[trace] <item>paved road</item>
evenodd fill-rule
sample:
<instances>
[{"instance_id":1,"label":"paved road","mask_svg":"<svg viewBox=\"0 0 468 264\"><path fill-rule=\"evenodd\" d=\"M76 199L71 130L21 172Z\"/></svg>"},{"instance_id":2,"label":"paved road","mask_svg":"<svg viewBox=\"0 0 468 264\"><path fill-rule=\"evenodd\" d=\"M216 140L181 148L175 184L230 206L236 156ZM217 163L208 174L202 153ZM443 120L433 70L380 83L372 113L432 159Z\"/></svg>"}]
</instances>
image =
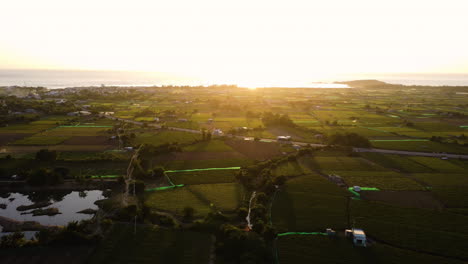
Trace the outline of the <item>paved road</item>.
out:
<instances>
[{"instance_id":1,"label":"paved road","mask_svg":"<svg viewBox=\"0 0 468 264\"><path fill-rule=\"evenodd\" d=\"M445 154L441 153L421 152L407 151L397 150L381 149L369 148L352 148L356 152L370 152L390 154L407 155L416 156L439 157L455 158L468 159L468 155L456 154ZM167 127L167 129L186 132L191 133L201 134L201 131L197 130L179 128L171 127ZM321 144L315 144L304 142L296 142L295 140L292 144L303 146L309 145L313 147L323 147L327 145ZM108 118L121 121L133 123L139 125L143 125L143 122L141 122L125 119L113 117L105 116ZM251 137L237 136L232 136L232 137L245 140L251 139ZM151 124L147 125L156 128L161 128L161 125ZM273 139L259 139L268 142L277 142Z\"/></svg>"}]
</instances>

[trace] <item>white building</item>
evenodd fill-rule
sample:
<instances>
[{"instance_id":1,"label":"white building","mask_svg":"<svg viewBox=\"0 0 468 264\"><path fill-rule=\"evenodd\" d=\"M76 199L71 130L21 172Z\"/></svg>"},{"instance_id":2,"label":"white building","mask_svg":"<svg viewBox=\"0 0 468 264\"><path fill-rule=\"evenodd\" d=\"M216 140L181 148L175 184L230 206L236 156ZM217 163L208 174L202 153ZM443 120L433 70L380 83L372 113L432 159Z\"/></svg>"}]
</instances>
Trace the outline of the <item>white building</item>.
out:
<instances>
[{"instance_id":1,"label":"white building","mask_svg":"<svg viewBox=\"0 0 468 264\"><path fill-rule=\"evenodd\" d=\"M357 229L353 228L352 230L353 242L355 246L361 246L366 247L366 235L362 229Z\"/></svg>"},{"instance_id":2,"label":"white building","mask_svg":"<svg viewBox=\"0 0 468 264\"><path fill-rule=\"evenodd\" d=\"M214 129L212 133L213 136L222 136L224 134L222 130L220 129Z\"/></svg>"}]
</instances>

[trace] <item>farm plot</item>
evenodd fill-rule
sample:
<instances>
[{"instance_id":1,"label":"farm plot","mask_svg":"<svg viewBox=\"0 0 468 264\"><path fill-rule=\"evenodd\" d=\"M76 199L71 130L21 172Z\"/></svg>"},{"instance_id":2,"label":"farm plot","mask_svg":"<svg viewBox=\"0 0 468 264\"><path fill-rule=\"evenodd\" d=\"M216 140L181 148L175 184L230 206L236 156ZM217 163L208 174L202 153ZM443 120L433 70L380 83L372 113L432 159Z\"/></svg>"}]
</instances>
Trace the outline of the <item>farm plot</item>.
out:
<instances>
[{"instance_id":1,"label":"farm plot","mask_svg":"<svg viewBox=\"0 0 468 264\"><path fill-rule=\"evenodd\" d=\"M316 156L310 159L311 164L318 169L326 171L350 171L348 170L355 171L385 171L386 169L376 164L369 162L364 159L357 157L333 156Z\"/></svg>"},{"instance_id":2,"label":"farm plot","mask_svg":"<svg viewBox=\"0 0 468 264\"><path fill-rule=\"evenodd\" d=\"M365 191L361 192L361 198L368 200L381 202L386 203L397 206L415 208L421 208L441 210L445 207L439 200L437 200L431 192L425 191L382 191Z\"/></svg>"},{"instance_id":3,"label":"farm plot","mask_svg":"<svg viewBox=\"0 0 468 264\"><path fill-rule=\"evenodd\" d=\"M0 146L10 144L8 143L14 142L18 140L20 140L24 138L27 138L33 135L34 134L22 133L0 133Z\"/></svg>"},{"instance_id":4,"label":"farm plot","mask_svg":"<svg viewBox=\"0 0 468 264\"><path fill-rule=\"evenodd\" d=\"M173 230L159 229L143 226L137 226L136 236L132 225L115 224L110 232L102 241L88 261L90 263L136 263L134 264L145 263L208 263L210 258L211 239L210 235L201 233L184 230Z\"/></svg>"},{"instance_id":5,"label":"farm plot","mask_svg":"<svg viewBox=\"0 0 468 264\"><path fill-rule=\"evenodd\" d=\"M375 187L384 190L425 190L424 186L422 186L413 180L405 177L399 173L388 171L384 172L380 171L333 171L333 173L342 177L349 186L356 186Z\"/></svg>"},{"instance_id":6,"label":"farm plot","mask_svg":"<svg viewBox=\"0 0 468 264\"><path fill-rule=\"evenodd\" d=\"M37 134L32 136L18 140L10 144L15 145L57 145L62 143L70 137L64 136L42 136Z\"/></svg>"},{"instance_id":7,"label":"farm plot","mask_svg":"<svg viewBox=\"0 0 468 264\"><path fill-rule=\"evenodd\" d=\"M253 163L253 161L240 157L233 157L231 156L227 157L223 155L218 155L216 159L201 159L179 160L168 160L165 162L159 162L163 167L170 170L181 170L194 169L217 168L236 167L240 167L249 165Z\"/></svg>"},{"instance_id":8,"label":"farm plot","mask_svg":"<svg viewBox=\"0 0 468 264\"><path fill-rule=\"evenodd\" d=\"M400 263L404 264L423 263L434 263L461 264L463 261L459 261L430 255L413 251L401 249L378 243L366 248L362 248L354 247L351 241L341 238L332 238L324 236L305 236L295 235L282 237L277 240L278 253L279 263L284 264L309 263L322 263L331 264L342 263L371 264L378 263L387 264Z\"/></svg>"},{"instance_id":9,"label":"farm plot","mask_svg":"<svg viewBox=\"0 0 468 264\"><path fill-rule=\"evenodd\" d=\"M360 153L361 156L384 167L391 169L395 169L404 172L430 172L433 170L429 168L408 158L409 157L389 154L373 153Z\"/></svg>"},{"instance_id":10,"label":"farm plot","mask_svg":"<svg viewBox=\"0 0 468 264\"><path fill-rule=\"evenodd\" d=\"M225 142L221 140L209 140L211 141L206 141L190 145L183 148L184 153L185 152L225 152L234 151L229 145L225 144Z\"/></svg>"},{"instance_id":11,"label":"farm plot","mask_svg":"<svg viewBox=\"0 0 468 264\"><path fill-rule=\"evenodd\" d=\"M56 126L55 124L33 124L29 123L31 124L22 124L12 125L4 127L0 127L0 134L6 133L9 134L18 134L22 133L31 134L41 132Z\"/></svg>"},{"instance_id":12,"label":"farm plot","mask_svg":"<svg viewBox=\"0 0 468 264\"><path fill-rule=\"evenodd\" d=\"M405 150L409 151L432 152L436 152L459 153L468 153L468 149L461 146L450 144L444 144L442 143L429 141L421 142L416 141L414 142L409 141L401 142L374 141L372 144L373 147L382 149Z\"/></svg>"},{"instance_id":13,"label":"farm plot","mask_svg":"<svg viewBox=\"0 0 468 264\"><path fill-rule=\"evenodd\" d=\"M468 207L468 196L466 195L468 191L468 178L465 173L460 174L446 173L419 173L417 174L413 174L412 176L426 183L432 187L431 191L448 207L456 208L463 207Z\"/></svg>"},{"instance_id":14,"label":"farm plot","mask_svg":"<svg viewBox=\"0 0 468 264\"><path fill-rule=\"evenodd\" d=\"M460 173L466 172L467 171L463 168L458 166L447 160L441 160L440 158L422 157L410 157L410 159L431 169L438 172Z\"/></svg>"},{"instance_id":15,"label":"farm plot","mask_svg":"<svg viewBox=\"0 0 468 264\"><path fill-rule=\"evenodd\" d=\"M70 137L75 136L104 136L108 135L107 130L110 128L103 126L105 127L96 127L82 126L84 127L76 126L61 126L63 127L58 127L54 129L48 130L48 131L41 134L41 135L46 136L66 136Z\"/></svg>"},{"instance_id":16,"label":"farm plot","mask_svg":"<svg viewBox=\"0 0 468 264\"><path fill-rule=\"evenodd\" d=\"M297 161L292 161L288 162L282 163L276 167L273 171L274 176L275 175L288 176L295 176L307 174L312 173L312 171L308 168L304 166L300 166L302 165Z\"/></svg>"},{"instance_id":17,"label":"farm plot","mask_svg":"<svg viewBox=\"0 0 468 264\"><path fill-rule=\"evenodd\" d=\"M177 131L162 131L158 132L150 133L151 132L140 133L136 135L135 142L137 144L145 144L160 145L168 143L174 143L176 142L181 144L188 143L201 139L201 135L192 133Z\"/></svg>"},{"instance_id":18,"label":"farm plot","mask_svg":"<svg viewBox=\"0 0 468 264\"><path fill-rule=\"evenodd\" d=\"M181 187L170 190L156 191L146 194L146 198L145 205L152 209L156 209L165 211L169 211L173 212L178 215L182 215L182 212L185 207L192 207L195 211L195 216L201 216L205 215L210 212L210 208L209 203L204 202L186 187Z\"/></svg>"},{"instance_id":19,"label":"farm plot","mask_svg":"<svg viewBox=\"0 0 468 264\"><path fill-rule=\"evenodd\" d=\"M245 194L243 188L239 184L233 183L221 183L217 184L209 184L191 185L186 187L191 191L197 196L201 199L206 201L209 204L213 204L217 208L222 211L227 211L231 212L237 209L242 201Z\"/></svg>"},{"instance_id":20,"label":"farm plot","mask_svg":"<svg viewBox=\"0 0 468 264\"><path fill-rule=\"evenodd\" d=\"M256 141L236 140L229 140L224 142L233 149L238 152L251 159L256 160L262 160L269 159L276 156L281 155L280 146L277 144Z\"/></svg>"},{"instance_id":21,"label":"farm plot","mask_svg":"<svg viewBox=\"0 0 468 264\"><path fill-rule=\"evenodd\" d=\"M424 251L443 256L455 257L467 259L468 255L466 248L468 244L468 217L462 215L441 211L413 208L403 208L384 204L376 202L351 200L351 214L350 218L354 220L356 226L364 229L369 236L379 241L384 241L389 244L415 250L424 249Z\"/></svg>"},{"instance_id":22,"label":"farm plot","mask_svg":"<svg viewBox=\"0 0 468 264\"><path fill-rule=\"evenodd\" d=\"M200 184L221 183L230 183L235 181L235 176L238 172L238 170L216 170L214 171L206 171L184 172L170 173L169 175L175 184Z\"/></svg>"},{"instance_id":23,"label":"farm plot","mask_svg":"<svg viewBox=\"0 0 468 264\"><path fill-rule=\"evenodd\" d=\"M272 209L272 222L279 230L288 231L323 231L325 228L330 227L338 229L345 228L347 223L346 213L347 213L346 205L348 193L322 177L314 174L309 174L289 180L283 190L279 191L274 201Z\"/></svg>"}]
</instances>

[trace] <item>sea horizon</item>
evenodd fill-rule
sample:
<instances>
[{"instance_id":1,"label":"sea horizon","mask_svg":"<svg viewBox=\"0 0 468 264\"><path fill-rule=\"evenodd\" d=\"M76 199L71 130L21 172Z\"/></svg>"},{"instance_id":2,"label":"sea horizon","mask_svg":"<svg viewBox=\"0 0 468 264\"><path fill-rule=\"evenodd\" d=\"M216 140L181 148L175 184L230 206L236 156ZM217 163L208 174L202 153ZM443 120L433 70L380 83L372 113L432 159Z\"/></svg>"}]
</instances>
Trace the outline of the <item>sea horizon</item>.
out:
<instances>
[{"instance_id":1,"label":"sea horizon","mask_svg":"<svg viewBox=\"0 0 468 264\"><path fill-rule=\"evenodd\" d=\"M140 87L173 85L176 86L198 86L221 85L225 84L252 88L254 87L230 82L222 83L217 83L195 77L179 75L171 73L134 71L108 71L86 70L51 70L29 69L0 69L0 87L16 86L31 87L45 87L51 89L55 89L77 87L94 87L105 86ZM293 85L281 85L276 84L255 86L256 88L269 87L332 88L348 88L342 85L337 85L335 82L358 80L377 80L392 84L436 86L468 86L468 74L462 73L432 73L428 74L410 73L398 73L394 74L355 74L339 75L322 79L298 82Z\"/></svg>"}]
</instances>

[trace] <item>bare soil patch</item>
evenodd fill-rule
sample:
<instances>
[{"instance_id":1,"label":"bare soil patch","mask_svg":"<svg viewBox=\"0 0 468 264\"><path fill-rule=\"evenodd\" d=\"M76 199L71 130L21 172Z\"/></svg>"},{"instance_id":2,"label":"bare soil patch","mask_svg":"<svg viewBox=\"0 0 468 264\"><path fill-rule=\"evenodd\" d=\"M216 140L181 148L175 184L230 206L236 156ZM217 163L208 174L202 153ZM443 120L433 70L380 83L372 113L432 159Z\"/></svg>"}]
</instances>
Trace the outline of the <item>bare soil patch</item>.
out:
<instances>
[{"instance_id":1,"label":"bare soil patch","mask_svg":"<svg viewBox=\"0 0 468 264\"><path fill-rule=\"evenodd\" d=\"M416 208L437 209L441 209L444 207L442 203L435 198L433 196L430 192L420 191L364 191L361 193L361 197L367 200L370 200L388 203L399 206L406 207Z\"/></svg>"},{"instance_id":2,"label":"bare soil patch","mask_svg":"<svg viewBox=\"0 0 468 264\"><path fill-rule=\"evenodd\" d=\"M0 133L0 146L7 145L7 144L23 138L29 137L30 136L34 134L20 133Z\"/></svg>"},{"instance_id":3,"label":"bare soil patch","mask_svg":"<svg viewBox=\"0 0 468 264\"><path fill-rule=\"evenodd\" d=\"M229 140L224 142L235 150L251 159L259 160L263 160L270 159L276 156L281 155L281 152L278 145L273 143L261 142L256 141L234 140Z\"/></svg>"}]
</instances>

